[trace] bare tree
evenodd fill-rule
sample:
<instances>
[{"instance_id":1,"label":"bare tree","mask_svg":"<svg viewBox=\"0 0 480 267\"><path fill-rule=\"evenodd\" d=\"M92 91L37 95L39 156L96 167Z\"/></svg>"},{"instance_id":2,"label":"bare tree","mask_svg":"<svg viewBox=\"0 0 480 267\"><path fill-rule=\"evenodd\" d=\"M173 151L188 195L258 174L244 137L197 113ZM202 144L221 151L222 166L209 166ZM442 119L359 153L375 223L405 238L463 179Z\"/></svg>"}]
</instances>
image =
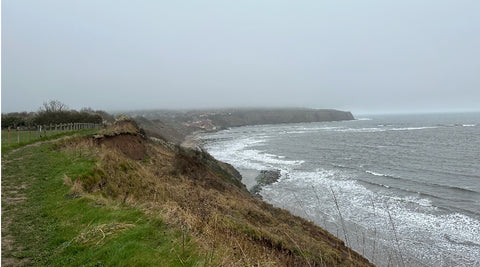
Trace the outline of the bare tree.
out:
<instances>
[{"instance_id":1,"label":"bare tree","mask_svg":"<svg viewBox=\"0 0 480 267\"><path fill-rule=\"evenodd\" d=\"M57 112L66 111L68 110L68 106L65 104L57 100L51 100L47 102L44 102L42 107L40 107L40 111L49 113L52 112Z\"/></svg>"}]
</instances>

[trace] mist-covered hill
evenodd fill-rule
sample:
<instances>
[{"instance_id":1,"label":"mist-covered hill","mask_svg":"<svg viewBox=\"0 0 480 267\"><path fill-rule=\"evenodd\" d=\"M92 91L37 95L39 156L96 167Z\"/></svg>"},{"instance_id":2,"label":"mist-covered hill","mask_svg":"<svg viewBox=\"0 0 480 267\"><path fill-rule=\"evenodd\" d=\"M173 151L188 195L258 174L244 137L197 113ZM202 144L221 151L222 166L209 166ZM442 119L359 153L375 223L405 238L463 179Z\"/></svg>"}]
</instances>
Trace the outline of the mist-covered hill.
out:
<instances>
[{"instance_id":1,"label":"mist-covered hill","mask_svg":"<svg viewBox=\"0 0 480 267\"><path fill-rule=\"evenodd\" d=\"M188 135L196 131L214 131L234 127L251 125L316 122L330 121L353 120L354 118L351 112L327 109L287 108L274 108L270 109L262 108L252 108L250 109L226 109L204 110L175 111L169 110L153 110L128 112L127 114L135 118L138 123L151 135L162 137L172 142L179 143Z\"/></svg>"}]
</instances>

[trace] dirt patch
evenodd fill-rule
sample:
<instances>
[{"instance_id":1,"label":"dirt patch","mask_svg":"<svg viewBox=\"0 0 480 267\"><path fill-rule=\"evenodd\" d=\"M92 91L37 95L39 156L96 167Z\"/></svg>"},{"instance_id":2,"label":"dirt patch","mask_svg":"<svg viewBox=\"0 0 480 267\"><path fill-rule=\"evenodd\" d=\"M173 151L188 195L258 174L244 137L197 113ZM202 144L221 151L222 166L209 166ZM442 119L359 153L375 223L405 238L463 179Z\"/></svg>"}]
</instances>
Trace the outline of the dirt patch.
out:
<instances>
[{"instance_id":1,"label":"dirt patch","mask_svg":"<svg viewBox=\"0 0 480 267\"><path fill-rule=\"evenodd\" d=\"M128 134L122 134L114 136L105 136L98 141L101 145L118 150L128 157L134 160L140 160L144 159L147 155L147 148L145 143L146 141L142 138L140 136Z\"/></svg>"},{"instance_id":2,"label":"dirt patch","mask_svg":"<svg viewBox=\"0 0 480 267\"><path fill-rule=\"evenodd\" d=\"M11 204L15 204L22 203L28 198L24 197L7 197L3 199L6 203Z\"/></svg>"},{"instance_id":3,"label":"dirt patch","mask_svg":"<svg viewBox=\"0 0 480 267\"><path fill-rule=\"evenodd\" d=\"M22 249L21 247L14 247L14 243L13 238L12 236L2 236L2 254L8 254L5 252L13 252L18 251ZM29 258L22 258L22 259L14 257L9 257L2 255L1 260L1 266L17 266L21 265L30 260Z\"/></svg>"},{"instance_id":4,"label":"dirt patch","mask_svg":"<svg viewBox=\"0 0 480 267\"><path fill-rule=\"evenodd\" d=\"M11 255L14 255L18 252L22 251L23 247L18 247L12 236L10 235L8 230L10 225L12 224L11 214L16 212L18 206L16 205L23 203L28 198L22 193L19 192L27 187L27 184L23 183L19 185L5 185L8 181L3 179L14 178L12 177L2 177L2 183L5 183L2 186L3 191L2 194L2 214L3 216L1 225L2 235L1 245L2 249L1 266L18 266L23 264L30 259L25 258L21 259Z\"/></svg>"}]
</instances>

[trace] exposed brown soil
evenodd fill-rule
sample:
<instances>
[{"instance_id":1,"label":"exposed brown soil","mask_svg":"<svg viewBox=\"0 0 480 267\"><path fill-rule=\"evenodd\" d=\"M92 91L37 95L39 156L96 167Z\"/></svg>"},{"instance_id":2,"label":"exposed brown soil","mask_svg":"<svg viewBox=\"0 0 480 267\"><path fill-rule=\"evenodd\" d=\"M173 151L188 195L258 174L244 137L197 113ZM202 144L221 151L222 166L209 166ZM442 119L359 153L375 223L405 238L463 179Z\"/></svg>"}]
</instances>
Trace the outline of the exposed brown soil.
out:
<instances>
[{"instance_id":1,"label":"exposed brown soil","mask_svg":"<svg viewBox=\"0 0 480 267\"><path fill-rule=\"evenodd\" d=\"M2 254L6 254L8 252L16 251L21 250L21 248L15 247L14 244L13 237L11 236L3 236L3 233L2 236ZM1 266L18 266L24 264L24 263L29 261L31 259L25 258L21 259L13 257L7 257L2 255L1 260Z\"/></svg>"},{"instance_id":2,"label":"exposed brown soil","mask_svg":"<svg viewBox=\"0 0 480 267\"><path fill-rule=\"evenodd\" d=\"M145 140L139 136L131 134L118 134L120 135L108 136L104 136L103 138L99 138L98 141L100 145L104 145L108 148L112 148L119 151L129 158L135 160L140 160L144 159L147 155L147 148L145 144Z\"/></svg>"}]
</instances>

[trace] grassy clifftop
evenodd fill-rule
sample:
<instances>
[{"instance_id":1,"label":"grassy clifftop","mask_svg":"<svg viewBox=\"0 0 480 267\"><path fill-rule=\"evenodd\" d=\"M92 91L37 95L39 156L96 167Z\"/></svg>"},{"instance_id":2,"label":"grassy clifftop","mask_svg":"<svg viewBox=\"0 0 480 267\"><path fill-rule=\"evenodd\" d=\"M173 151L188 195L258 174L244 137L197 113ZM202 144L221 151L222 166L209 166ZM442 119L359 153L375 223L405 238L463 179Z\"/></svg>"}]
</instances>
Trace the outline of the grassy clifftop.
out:
<instances>
[{"instance_id":1,"label":"grassy clifftop","mask_svg":"<svg viewBox=\"0 0 480 267\"><path fill-rule=\"evenodd\" d=\"M160 139L153 141L146 138L135 125L126 120L114 127L87 137L78 136L13 151L3 157L2 226L2 264L7 265L44 265L129 266L142 265L165 266L243 266L247 265L274 266L369 266L369 262L355 252L344 246L343 242L312 223L252 197L240 181L237 173L228 165L217 161L206 153L184 149Z\"/></svg>"}]
</instances>

